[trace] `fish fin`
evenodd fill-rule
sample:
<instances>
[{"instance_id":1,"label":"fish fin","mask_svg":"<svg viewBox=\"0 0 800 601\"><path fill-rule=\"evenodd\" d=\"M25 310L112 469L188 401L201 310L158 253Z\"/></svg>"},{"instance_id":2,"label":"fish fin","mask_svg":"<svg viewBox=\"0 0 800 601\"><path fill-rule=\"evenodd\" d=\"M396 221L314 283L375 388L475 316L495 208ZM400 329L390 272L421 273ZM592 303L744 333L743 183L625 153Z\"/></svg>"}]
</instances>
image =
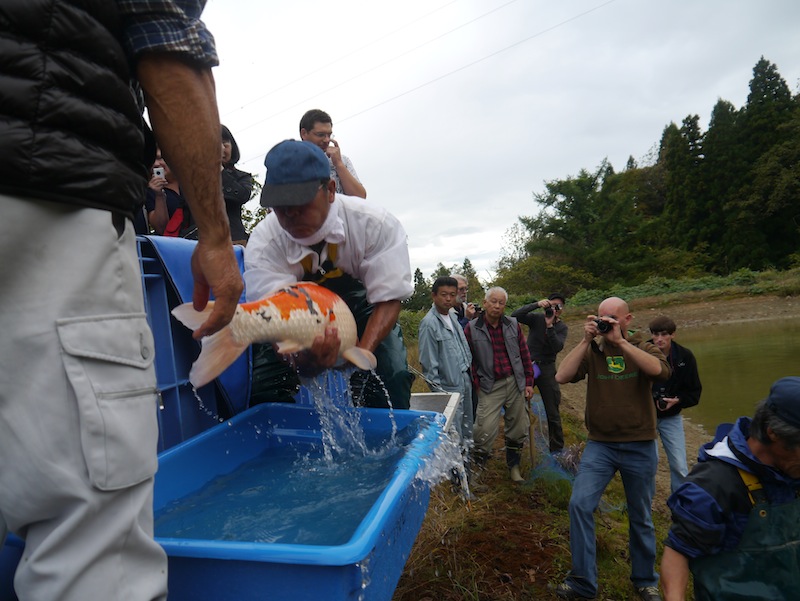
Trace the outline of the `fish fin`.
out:
<instances>
[{"instance_id":1,"label":"fish fin","mask_svg":"<svg viewBox=\"0 0 800 601\"><path fill-rule=\"evenodd\" d=\"M174 308L171 312L174 317L187 327L193 331L197 330L207 319L214 307L214 301L209 301L203 311L198 312L194 308L192 303L184 303Z\"/></svg>"},{"instance_id":2,"label":"fish fin","mask_svg":"<svg viewBox=\"0 0 800 601\"><path fill-rule=\"evenodd\" d=\"M235 342L230 326L226 327L214 334L203 338L201 353L192 366L189 376L190 381L195 388L199 388L216 378L240 356L249 345Z\"/></svg>"},{"instance_id":3,"label":"fish fin","mask_svg":"<svg viewBox=\"0 0 800 601\"><path fill-rule=\"evenodd\" d=\"M377 360L374 354L368 350L357 347L351 347L343 352L342 356L360 369L365 370L372 370L376 368L377 364Z\"/></svg>"},{"instance_id":4,"label":"fish fin","mask_svg":"<svg viewBox=\"0 0 800 601\"><path fill-rule=\"evenodd\" d=\"M274 343L275 348L279 354L290 354L299 352L307 348L303 346L298 342L293 340L282 340Z\"/></svg>"}]
</instances>

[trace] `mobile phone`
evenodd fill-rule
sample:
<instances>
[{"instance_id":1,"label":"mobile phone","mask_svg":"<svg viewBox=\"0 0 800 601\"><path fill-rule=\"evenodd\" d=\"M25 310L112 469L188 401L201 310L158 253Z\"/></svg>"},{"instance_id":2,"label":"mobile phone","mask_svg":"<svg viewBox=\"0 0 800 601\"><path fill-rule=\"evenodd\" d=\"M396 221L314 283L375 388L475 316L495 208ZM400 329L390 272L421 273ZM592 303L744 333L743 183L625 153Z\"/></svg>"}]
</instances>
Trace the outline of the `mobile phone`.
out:
<instances>
[{"instance_id":1,"label":"mobile phone","mask_svg":"<svg viewBox=\"0 0 800 601\"><path fill-rule=\"evenodd\" d=\"M156 167L152 169L153 173L154 178L155 177L159 177L163 178L164 177L165 169L161 167Z\"/></svg>"}]
</instances>

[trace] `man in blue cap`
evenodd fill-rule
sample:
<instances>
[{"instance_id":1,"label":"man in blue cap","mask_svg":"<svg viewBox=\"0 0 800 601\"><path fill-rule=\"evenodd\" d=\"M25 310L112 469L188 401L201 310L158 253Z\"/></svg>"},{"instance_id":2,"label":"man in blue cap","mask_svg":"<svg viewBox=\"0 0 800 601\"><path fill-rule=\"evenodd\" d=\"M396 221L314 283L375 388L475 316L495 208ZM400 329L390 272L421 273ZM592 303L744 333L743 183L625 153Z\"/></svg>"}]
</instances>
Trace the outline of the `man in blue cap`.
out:
<instances>
[{"instance_id":1,"label":"man in blue cap","mask_svg":"<svg viewBox=\"0 0 800 601\"><path fill-rule=\"evenodd\" d=\"M397 320L402 303L413 291L406 233L398 220L384 209L361 199L337 194L330 174L328 158L320 148L310 142L287 140L271 148L265 159L267 173L260 204L273 210L254 228L245 251L245 280L248 300L256 300L282 287L301 281L313 281L335 292L344 299L353 313L358 326L359 346L374 353L377 357L379 382L368 372L356 372L351 379L354 402L373 407L409 408L411 377L407 367L406 351ZM338 356L339 340L334 328L329 328L301 360L311 372L331 367Z\"/></svg>"},{"instance_id":2,"label":"man in blue cap","mask_svg":"<svg viewBox=\"0 0 800 601\"><path fill-rule=\"evenodd\" d=\"M800 377L785 377L773 383L768 397L757 405L753 418L739 418L732 427L728 424L719 427L715 440L701 448L698 462L682 485L668 500L673 522L666 542L661 567L661 576L666 600L672 601L685 599L689 573L693 573L695 600L700 601L735 599L760 599L774 601L796 599L800 588L800 434Z\"/></svg>"}]
</instances>

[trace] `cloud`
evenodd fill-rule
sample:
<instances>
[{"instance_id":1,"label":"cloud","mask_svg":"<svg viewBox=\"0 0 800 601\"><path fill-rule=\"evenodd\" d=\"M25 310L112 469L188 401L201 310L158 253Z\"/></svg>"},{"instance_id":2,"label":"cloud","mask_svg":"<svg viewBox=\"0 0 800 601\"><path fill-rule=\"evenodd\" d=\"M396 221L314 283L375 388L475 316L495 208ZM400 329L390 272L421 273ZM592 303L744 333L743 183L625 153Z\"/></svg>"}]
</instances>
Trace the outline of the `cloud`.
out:
<instances>
[{"instance_id":1,"label":"cloud","mask_svg":"<svg viewBox=\"0 0 800 601\"><path fill-rule=\"evenodd\" d=\"M467 255L480 274L490 278L508 230L522 216L536 213L532 194L544 191L544 182L595 169L605 157L620 171L631 155L639 161L657 144L666 125L697 113L704 130L718 97L731 101L738 108L745 103L753 67L762 55L774 63L795 92L800 74L800 37L796 33L800 4L792 0L727 0L644 2L636 0L553 2L535 0L453 1L408 0L402 3L358 1L335 4L310 0L300 3L211 0L203 17L217 39L222 65L215 71L221 115L236 137L244 157L239 167L263 176L263 156L270 147L282 139L298 136L297 124L304 111L317 106L331 113L338 142L354 163L371 200L397 214L408 233L412 265L429 275L438 263L460 264Z\"/></svg>"}]
</instances>

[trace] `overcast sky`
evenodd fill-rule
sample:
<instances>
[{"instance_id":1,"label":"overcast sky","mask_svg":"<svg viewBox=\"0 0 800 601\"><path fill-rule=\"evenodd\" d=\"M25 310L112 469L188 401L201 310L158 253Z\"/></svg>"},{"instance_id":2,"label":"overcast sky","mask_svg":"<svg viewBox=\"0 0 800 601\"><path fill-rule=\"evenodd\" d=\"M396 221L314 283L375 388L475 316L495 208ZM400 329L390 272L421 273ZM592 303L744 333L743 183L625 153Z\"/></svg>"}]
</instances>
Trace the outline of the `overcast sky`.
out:
<instances>
[{"instance_id":1,"label":"overcast sky","mask_svg":"<svg viewBox=\"0 0 800 601\"><path fill-rule=\"evenodd\" d=\"M208 0L203 19L216 38L221 64L214 70L222 122L230 128L243 152L239 168L254 173L263 184L265 152L282 139L298 138L298 120L307 109L320 108L332 115L334 132L344 154L351 158L371 201L385 207L400 219L408 234L412 270L418 267L428 278L438 263L459 264L468 256L483 281L491 277L507 233L520 216L537 211L531 195L544 191L544 182L576 175L580 169L594 170L606 156L616 170L623 170L630 155L641 162L659 142L664 126L697 113L704 132L713 106L720 97L740 108L745 103L753 67L762 55L777 66L793 93L797 93L800 74L800 4L797 0L409 0L398 2L371 0Z\"/></svg>"}]
</instances>

